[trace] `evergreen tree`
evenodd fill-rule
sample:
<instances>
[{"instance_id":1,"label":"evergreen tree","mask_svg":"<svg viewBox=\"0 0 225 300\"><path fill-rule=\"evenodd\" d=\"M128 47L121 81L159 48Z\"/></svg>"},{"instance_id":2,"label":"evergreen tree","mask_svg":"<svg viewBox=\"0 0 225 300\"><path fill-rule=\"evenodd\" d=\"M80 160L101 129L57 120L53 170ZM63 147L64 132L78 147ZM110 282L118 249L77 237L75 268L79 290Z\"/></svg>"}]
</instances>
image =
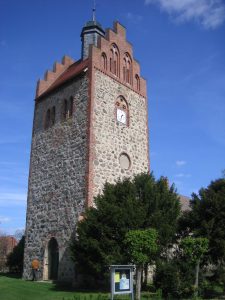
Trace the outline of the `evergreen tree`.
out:
<instances>
[{"instance_id":1,"label":"evergreen tree","mask_svg":"<svg viewBox=\"0 0 225 300\"><path fill-rule=\"evenodd\" d=\"M10 272L15 272L21 274L22 274L23 268L24 249L25 241L25 236L22 236L22 237L19 242L14 248L12 252L8 255L7 260L7 265L9 268Z\"/></svg>"},{"instance_id":2,"label":"evergreen tree","mask_svg":"<svg viewBox=\"0 0 225 300\"><path fill-rule=\"evenodd\" d=\"M224 265L225 261L225 179L223 178L211 182L209 186L205 188L200 189L199 194L192 194L191 206L192 210L184 214L180 221L180 229L182 233L188 235L191 231L194 236L206 237L209 241L209 258L212 262Z\"/></svg>"},{"instance_id":3,"label":"evergreen tree","mask_svg":"<svg viewBox=\"0 0 225 300\"><path fill-rule=\"evenodd\" d=\"M159 254L163 254L172 242L176 231L177 220L180 214L180 206L178 197L173 186L169 187L165 178L155 179L153 174L142 174L136 176L133 180L127 179L123 181L119 181L114 185L106 183L102 195L95 197L95 206L87 209L84 219L78 224L77 231L77 236L71 247L72 252L72 256L75 262L78 274L83 274L92 276L96 280L103 280L108 274L108 266L111 264L125 264L130 262L130 258L125 245L125 235L130 230L155 228L159 234Z\"/></svg>"}]
</instances>

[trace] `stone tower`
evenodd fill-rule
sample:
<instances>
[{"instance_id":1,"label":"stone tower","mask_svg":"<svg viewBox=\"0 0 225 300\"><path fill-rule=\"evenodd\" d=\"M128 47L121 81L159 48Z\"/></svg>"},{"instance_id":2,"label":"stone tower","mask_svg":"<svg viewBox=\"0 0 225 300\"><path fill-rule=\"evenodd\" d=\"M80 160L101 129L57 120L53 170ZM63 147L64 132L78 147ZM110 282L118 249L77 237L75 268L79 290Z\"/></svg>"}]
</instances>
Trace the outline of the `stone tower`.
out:
<instances>
[{"instance_id":1,"label":"stone tower","mask_svg":"<svg viewBox=\"0 0 225 300\"><path fill-rule=\"evenodd\" d=\"M75 62L70 58L65 56L60 63L56 62L52 71L47 71L43 80L38 80L36 95L32 139L27 207L25 255L24 260L24 278L28 279L31 275L31 260L37 258L40 262L41 277L45 280L54 279L65 281L71 280L74 275L74 266L70 259L69 244L75 233L76 225L86 207L94 205L93 200L96 195L102 191L105 182L115 183L119 178L130 177L138 173L149 171L148 125L147 114L146 81L141 77L139 63L134 59L132 46L126 39L126 29L119 23L115 21L113 29L107 29L105 32L97 21L91 21L86 24L81 33L82 43L82 58Z\"/></svg>"}]
</instances>

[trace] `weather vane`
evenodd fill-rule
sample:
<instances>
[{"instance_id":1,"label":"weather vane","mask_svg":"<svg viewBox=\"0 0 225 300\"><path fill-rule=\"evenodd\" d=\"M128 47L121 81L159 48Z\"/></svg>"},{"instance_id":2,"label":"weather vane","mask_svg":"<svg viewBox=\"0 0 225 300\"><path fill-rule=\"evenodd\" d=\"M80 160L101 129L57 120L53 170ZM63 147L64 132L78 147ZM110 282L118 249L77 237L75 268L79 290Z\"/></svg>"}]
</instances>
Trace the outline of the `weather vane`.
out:
<instances>
[{"instance_id":1,"label":"weather vane","mask_svg":"<svg viewBox=\"0 0 225 300\"><path fill-rule=\"evenodd\" d=\"M93 0L93 10L92 8L93 16L92 14L93 21L96 21L96 2L97 1Z\"/></svg>"}]
</instances>

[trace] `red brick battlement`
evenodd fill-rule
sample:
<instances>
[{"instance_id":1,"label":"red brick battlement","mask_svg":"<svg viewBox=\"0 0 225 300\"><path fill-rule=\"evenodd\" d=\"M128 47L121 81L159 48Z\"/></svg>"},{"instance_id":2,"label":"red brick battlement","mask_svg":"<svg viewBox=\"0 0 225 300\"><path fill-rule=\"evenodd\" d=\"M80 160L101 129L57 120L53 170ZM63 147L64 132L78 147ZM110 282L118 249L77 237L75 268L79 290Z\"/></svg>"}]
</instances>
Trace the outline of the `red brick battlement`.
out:
<instances>
[{"instance_id":1,"label":"red brick battlement","mask_svg":"<svg viewBox=\"0 0 225 300\"><path fill-rule=\"evenodd\" d=\"M68 56L64 56L62 59L62 63L55 62L53 67L53 71L48 70L46 71L44 76L44 80L39 79L37 83L36 94L36 98L37 98L45 92L58 77L74 63L74 60Z\"/></svg>"}]
</instances>

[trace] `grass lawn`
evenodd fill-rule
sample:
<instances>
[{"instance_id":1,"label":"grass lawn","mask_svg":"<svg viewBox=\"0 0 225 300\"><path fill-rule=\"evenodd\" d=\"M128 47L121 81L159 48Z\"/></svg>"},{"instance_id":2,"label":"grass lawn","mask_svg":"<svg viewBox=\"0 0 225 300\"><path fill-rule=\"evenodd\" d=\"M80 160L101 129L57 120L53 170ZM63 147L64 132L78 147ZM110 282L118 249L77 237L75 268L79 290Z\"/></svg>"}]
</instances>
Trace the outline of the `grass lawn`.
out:
<instances>
[{"instance_id":1,"label":"grass lawn","mask_svg":"<svg viewBox=\"0 0 225 300\"><path fill-rule=\"evenodd\" d=\"M0 274L0 300L110 300L110 293L104 293L94 292L90 293L86 292L78 292L69 288L58 286L55 284L47 282L40 282L26 281L19 278L16 278L6 274ZM161 299L160 296L152 293L148 293L144 292L146 293L142 293L142 300L148 300ZM114 300L130 300L130 295L119 295L115 297L114 296Z\"/></svg>"},{"instance_id":2,"label":"grass lawn","mask_svg":"<svg viewBox=\"0 0 225 300\"><path fill-rule=\"evenodd\" d=\"M17 278L8 277L7 275L0 275L0 300L60 300L96 300L100 298L105 300L109 299L109 294L101 294L102 296L98 293L94 294L86 293L79 293L65 288L61 288L61 289L52 283L25 281L21 279Z\"/></svg>"}]
</instances>

